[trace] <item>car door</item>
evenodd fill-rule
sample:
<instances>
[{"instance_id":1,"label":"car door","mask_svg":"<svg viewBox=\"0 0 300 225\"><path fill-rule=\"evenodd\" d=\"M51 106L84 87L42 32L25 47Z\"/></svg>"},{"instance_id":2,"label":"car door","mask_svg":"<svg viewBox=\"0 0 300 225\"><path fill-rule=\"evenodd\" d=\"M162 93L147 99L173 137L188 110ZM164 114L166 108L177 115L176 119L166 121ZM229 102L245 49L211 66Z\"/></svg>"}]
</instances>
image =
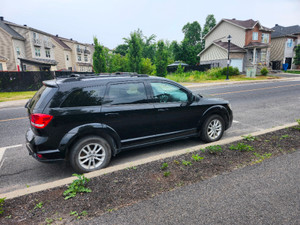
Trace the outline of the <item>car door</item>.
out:
<instances>
[{"instance_id":1,"label":"car door","mask_svg":"<svg viewBox=\"0 0 300 225\"><path fill-rule=\"evenodd\" d=\"M152 91L152 97L156 111L157 119L157 124L156 129L162 138L195 135L196 131L197 124L201 114L199 110L199 106L193 103L192 94L185 89L180 86L173 83L162 81L150 81L149 84L150 88Z\"/></svg>"},{"instance_id":2,"label":"car door","mask_svg":"<svg viewBox=\"0 0 300 225\"><path fill-rule=\"evenodd\" d=\"M130 146L143 143L147 141L151 141L152 137L155 133L155 111L153 103L149 101L148 95L145 86L144 82L133 82L115 83L110 83L107 88L103 104L101 110L103 117L104 123L112 128L117 132L121 139L122 147Z\"/></svg>"}]
</instances>

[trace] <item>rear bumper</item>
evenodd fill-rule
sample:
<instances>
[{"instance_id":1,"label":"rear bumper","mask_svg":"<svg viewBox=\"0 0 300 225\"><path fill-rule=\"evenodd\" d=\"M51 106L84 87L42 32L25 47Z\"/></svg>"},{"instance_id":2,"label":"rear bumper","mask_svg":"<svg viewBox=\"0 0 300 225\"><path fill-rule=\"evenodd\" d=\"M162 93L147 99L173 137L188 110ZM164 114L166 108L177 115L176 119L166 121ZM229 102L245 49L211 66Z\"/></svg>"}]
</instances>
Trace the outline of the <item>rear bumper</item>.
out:
<instances>
[{"instance_id":1,"label":"rear bumper","mask_svg":"<svg viewBox=\"0 0 300 225\"><path fill-rule=\"evenodd\" d=\"M32 157L41 162L52 162L64 160L65 156L61 154L60 150L56 149L48 150L41 150L39 149L44 149L47 145L48 138L46 137L41 137L34 134L31 129L28 129L27 133L26 134L26 146L29 153Z\"/></svg>"}]
</instances>

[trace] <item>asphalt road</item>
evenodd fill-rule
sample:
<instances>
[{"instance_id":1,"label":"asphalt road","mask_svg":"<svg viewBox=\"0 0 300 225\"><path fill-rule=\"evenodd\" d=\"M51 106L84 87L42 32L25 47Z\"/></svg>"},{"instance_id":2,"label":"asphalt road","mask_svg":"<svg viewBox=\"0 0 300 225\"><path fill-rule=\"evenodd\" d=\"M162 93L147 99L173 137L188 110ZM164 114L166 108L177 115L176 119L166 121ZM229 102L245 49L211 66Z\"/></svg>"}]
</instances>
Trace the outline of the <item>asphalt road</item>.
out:
<instances>
[{"instance_id":1,"label":"asphalt road","mask_svg":"<svg viewBox=\"0 0 300 225\"><path fill-rule=\"evenodd\" d=\"M300 168L300 152L298 151L292 154L285 155L265 161L263 163L250 166L197 183L164 193L155 197L115 211L107 213L86 223L78 222L78 224L107 224L131 225L180 224L190 225L199 224L248 225L283 224L296 225L300 225L300 176L299 172Z\"/></svg>"},{"instance_id":2,"label":"asphalt road","mask_svg":"<svg viewBox=\"0 0 300 225\"><path fill-rule=\"evenodd\" d=\"M229 100L232 106L234 114L234 122L232 127L225 134L223 138L237 136L293 122L300 117L300 80L292 80L288 81L275 81L259 83L233 84L205 87L190 87L195 92L207 96L222 98ZM70 176L74 172L65 163L55 164L44 164L38 162L28 155L24 142L24 136L28 126L29 122L26 116L26 110L22 107L0 109L0 193L3 193L25 187L52 181ZM138 159L143 158L162 153L191 147L202 143L197 139L188 139L186 140L145 148L124 152L120 154L112 160L111 166Z\"/></svg>"}]
</instances>

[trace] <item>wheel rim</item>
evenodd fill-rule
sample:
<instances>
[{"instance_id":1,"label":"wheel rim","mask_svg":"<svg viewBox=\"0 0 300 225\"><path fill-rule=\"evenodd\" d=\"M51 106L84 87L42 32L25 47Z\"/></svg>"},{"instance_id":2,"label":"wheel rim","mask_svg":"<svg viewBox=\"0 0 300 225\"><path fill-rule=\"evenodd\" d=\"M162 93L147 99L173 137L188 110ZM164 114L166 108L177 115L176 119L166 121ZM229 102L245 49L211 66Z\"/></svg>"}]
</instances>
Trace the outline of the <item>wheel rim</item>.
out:
<instances>
[{"instance_id":1,"label":"wheel rim","mask_svg":"<svg viewBox=\"0 0 300 225\"><path fill-rule=\"evenodd\" d=\"M222 131L222 124L220 120L216 119L215 119L211 121L208 126L207 132L208 136L212 139L217 139L220 135Z\"/></svg>"},{"instance_id":2,"label":"wheel rim","mask_svg":"<svg viewBox=\"0 0 300 225\"><path fill-rule=\"evenodd\" d=\"M89 144L84 146L80 151L78 157L79 162L80 166L86 169L90 170L98 168L103 162L106 156L105 151L103 146L97 143L91 143Z\"/></svg>"}]
</instances>

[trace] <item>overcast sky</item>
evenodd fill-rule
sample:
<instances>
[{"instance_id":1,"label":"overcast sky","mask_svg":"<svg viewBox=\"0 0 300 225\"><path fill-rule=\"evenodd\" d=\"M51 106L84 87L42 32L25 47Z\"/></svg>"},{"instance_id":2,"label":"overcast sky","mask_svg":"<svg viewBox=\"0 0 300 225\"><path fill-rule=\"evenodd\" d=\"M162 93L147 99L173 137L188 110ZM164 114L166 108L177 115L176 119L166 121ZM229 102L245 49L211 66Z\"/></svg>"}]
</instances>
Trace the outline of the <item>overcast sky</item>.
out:
<instances>
[{"instance_id":1,"label":"overcast sky","mask_svg":"<svg viewBox=\"0 0 300 225\"><path fill-rule=\"evenodd\" d=\"M4 19L21 25L25 24L29 26L49 33L67 38L72 38L80 42L88 43L92 43L94 35L105 46L112 49L118 45L123 43L123 37L129 37L131 32L140 28L147 37L154 33L157 37L157 40L162 39L171 41L175 40L180 41L183 39L182 28L188 22L198 21L203 28L207 14L213 14L218 22L223 18L243 20L250 19L259 20L262 25L271 28L276 24L284 26L300 25L300 0L253 0L249 1L241 0L163 0L46 0L1 0L0 14Z\"/></svg>"}]
</instances>

